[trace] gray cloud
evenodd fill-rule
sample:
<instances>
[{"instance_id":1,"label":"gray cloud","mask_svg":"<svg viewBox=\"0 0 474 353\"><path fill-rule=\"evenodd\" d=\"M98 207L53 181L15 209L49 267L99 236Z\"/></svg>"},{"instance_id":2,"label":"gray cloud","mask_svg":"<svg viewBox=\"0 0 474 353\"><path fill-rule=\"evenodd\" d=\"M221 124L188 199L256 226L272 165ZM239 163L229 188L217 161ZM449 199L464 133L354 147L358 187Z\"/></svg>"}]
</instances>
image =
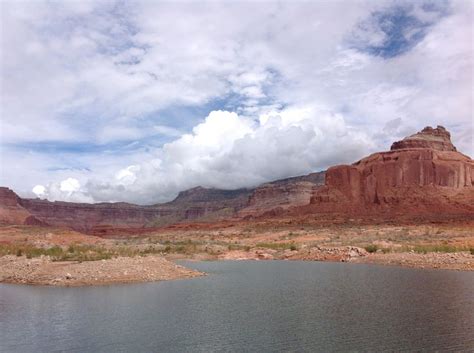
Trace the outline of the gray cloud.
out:
<instances>
[{"instance_id":1,"label":"gray cloud","mask_svg":"<svg viewBox=\"0 0 474 353\"><path fill-rule=\"evenodd\" d=\"M441 124L450 129L460 150L473 155L472 142L472 32L466 30L472 23L472 8L464 1L450 1L443 16L434 15L420 4L411 8L410 15L421 23L429 23L421 36L406 50L385 58L352 46L346 40L357 33L361 24L393 7L393 2L362 1L319 3L266 2L262 3L166 3L146 2L69 2L2 2L2 22L4 31L1 37L2 123L0 132L2 165L16 165L0 173L0 182L25 192L38 184L44 185L47 196L54 199L117 200L152 202L171 198L181 189L197 185L224 187L250 186L263 181L303 173L359 158L365 153L388 148L391 141L426 125ZM53 154L31 149L27 153L14 147L20 145L37 145L50 141L111 146L100 152L71 153L60 149ZM160 113L180 107L211 107L196 120L184 127L187 116L168 119ZM388 32L381 33L375 24L363 32L370 45L386 43ZM218 108L236 112L233 131L227 131L228 116L221 112L215 120L204 117ZM77 178L80 188L61 193L61 181ZM69 168L79 165L82 171L59 169L66 160ZM162 146L152 141L163 135L169 142ZM285 123L284 115L292 115L293 123ZM117 148L120 144L137 147L124 150Z\"/></svg>"}]
</instances>

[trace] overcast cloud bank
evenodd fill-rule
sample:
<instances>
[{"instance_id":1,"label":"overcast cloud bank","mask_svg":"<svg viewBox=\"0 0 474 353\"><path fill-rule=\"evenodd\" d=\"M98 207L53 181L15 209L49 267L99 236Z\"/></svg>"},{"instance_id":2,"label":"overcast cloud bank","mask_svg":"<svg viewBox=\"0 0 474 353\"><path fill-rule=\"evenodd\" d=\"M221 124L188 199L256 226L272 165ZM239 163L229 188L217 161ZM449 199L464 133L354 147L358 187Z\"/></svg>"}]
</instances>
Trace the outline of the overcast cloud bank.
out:
<instances>
[{"instance_id":1,"label":"overcast cloud bank","mask_svg":"<svg viewBox=\"0 0 474 353\"><path fill-rule=\"evenodd\" d=\"M254 186L263 182L324 169L333 164L352 162L371 152L387 149L392 141L432 124L443 124L452 132L454 142L462 152L473 155L473 13L472 4L466 1L420 2L343 1L330 3L254 3L48 2L2 2L1 65L1 163L0 182L28 195L71 201L123 201L150 203L171 200L179 191L199 185L229 189Z\"/></svg>"}]
</instances>

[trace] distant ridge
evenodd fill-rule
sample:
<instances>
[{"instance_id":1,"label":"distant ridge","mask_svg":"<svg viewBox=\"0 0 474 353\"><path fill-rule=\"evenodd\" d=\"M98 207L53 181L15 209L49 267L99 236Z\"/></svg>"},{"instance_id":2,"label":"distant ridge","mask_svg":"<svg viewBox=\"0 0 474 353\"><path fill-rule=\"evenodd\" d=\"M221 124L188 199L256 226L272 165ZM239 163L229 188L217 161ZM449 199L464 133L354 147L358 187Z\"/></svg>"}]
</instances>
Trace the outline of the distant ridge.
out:
<instances>
[{"instance_id":1,"label":"distant ridge","mask_svg":"<svg viewBox=\"0 0 474 353\"><path fill-rule=\"evenodd\" d=\"M62 202L53 202L37 199L22 199L8 188L0 187L0 222L10 224L26 224L60 226L95 235L125 234L149 228L161 227L184 222L216 222L224 220L244 221L248 219L278 217L283 213L290 216L310 214L337 214L347 217L357 214L364 216L376 216L381 214L414 216L421 215L453 214L474 217L474 160L456 150L450 139L450 134L442 125L435 128L427 127L415 134L393 143L390 151L375 153L351 165L333 166L326 171L273 181L251 189L226 190L198 187L183 191L171 202L147 206L124 203L105 203L93 204Z\"/></svg>"}]
</instances>

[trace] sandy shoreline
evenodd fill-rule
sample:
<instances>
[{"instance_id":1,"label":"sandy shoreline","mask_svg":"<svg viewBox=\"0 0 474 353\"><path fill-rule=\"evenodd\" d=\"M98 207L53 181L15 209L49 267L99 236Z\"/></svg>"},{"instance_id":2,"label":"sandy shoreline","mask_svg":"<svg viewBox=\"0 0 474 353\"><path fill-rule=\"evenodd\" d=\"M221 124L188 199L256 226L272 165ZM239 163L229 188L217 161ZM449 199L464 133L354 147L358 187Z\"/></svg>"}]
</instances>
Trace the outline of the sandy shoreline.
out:
<instances>
[{"instance_id":1,"label":"sandy shoreline","mask_svg":"<svg viewBox=\"0 0 474 353\"><path fill-rule=\"evenodd\" d=\"M191 278L204 275L203 273L178 265L159 256L133 257L121 257L105 260L79 262L75 261L53 261L47 257L29 259L25 257L5 256L0 258L0 283L6 283L59 286L83 286L147 282Z\"/></svg>"},{"instance_id":2,"label":"sandy shoreline","mask_svg":"<svg viewBox=\"0 0 474 353\"><path fill-rule=\"evenodd\" d=\"M53 261L48 257L43 257L30 259L11 255L0 257L0 283L59 286L84 286L149 282L191 278L205 275L204 273L178 265L160 256L152 255L140 257L120 257L104 260L78 262L80 261ZM317 256L311 258L307 256L300 256L296 253L282 257L260 250L245 252L232 251L216 258L190 257L180 257L181 259L198 260L262 260L267 261L274 260L338 262L344 262L358 264L373 264L417 268L474 271L474 256L467 253L434 253L422 254L410 253L388 254L366 254L361 251L357 252L356 248L351 248L347 254L342 249L340 254L325 257Z\"/></svg>"},{"instance_id":3,"label":"sandy shoreline","mask_svg":"<svg viewBox=\"0 0 474 353\"><path fill-rule=\"evenodd\" d=\"M470 271L474 271L474 255L472 255L468 252L461 252L457 253L429 253L425 254L409 253L372 254L367 257L358 259L353 262L357 263L374 264L392 266L397 266L421 269L436 269L449 270Z\"/></svg>"},{"instance_id":4,"label":"sandy shoreline","mask_svg":"<svg viewBox=\"0 0 474 353\"><path fill-rule=\"evenodd\" d=\"M453 270L474 271L474 256L467 252L445 253L437 253L435 252L423 254L411 252L389 253L368 253L365 249L351 246L343 247L318 247L312 248L306 251L290 251L292 250L278 251L263 249L251 250L247 252L243 251L230 251L217 257L222 260L294 260L357 263L387 265L425 269L423 268Z\"/></svg>"},{"instance_id":5,"label":"sandy shoreline","mask_svg":"<svg viewBox=\"0 0 474 353\"><path fill-rule=\"evenodd\" d=\"M452 223L411 225L335 224L328 225L312 224L295 225L255 224L248 228L239 226L213 229L168 230L156 231L142 236L110 239L91 236L59 228L24 226L0 226L0 283L9 283L66 286L96 285L146 282L189 278L204 275L200 272L174 264L174 260L292 260L359 263L434 269L474 271L474 236L472 232L473 222L457 222Z\"/></svg>"}]
</instances>

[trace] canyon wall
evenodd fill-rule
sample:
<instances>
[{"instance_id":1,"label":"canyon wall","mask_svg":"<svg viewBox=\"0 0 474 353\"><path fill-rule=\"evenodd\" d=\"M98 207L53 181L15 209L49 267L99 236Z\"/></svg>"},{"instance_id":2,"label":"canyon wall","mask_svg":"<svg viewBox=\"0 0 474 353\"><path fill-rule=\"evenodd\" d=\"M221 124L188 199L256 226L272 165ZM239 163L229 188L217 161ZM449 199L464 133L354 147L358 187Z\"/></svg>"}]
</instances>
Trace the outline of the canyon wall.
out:
<instances>
[{"instance_id":1,"label":"canyon wall","mask_svg":"<svg viewBox=\"0 0 474 353\"><path fill-rule=\"evenodd\" d=\"M20 199L12 190L8 188L0 187L0 224L25 224L27 219L31 214L19 204Z\"/></svg>"},{"instance_id":2,"label":"canyon wall","mask_svg":"<svg viewBox=\"0 0 474 353\"><path fill-rule=\"evenodd\" d=\"M106 235L153 227L160 227L187 221L209 222L249 215L258 215L273 209L308 204L314 187L324 183L324 172L307 175L284 179L262 185L254 189L221 190L198 187L180 192L174 200L167 203L145 206L136 205L127 203L101 203L93 204L64 202L58 201L54 202L38 199L23 199L19 197L10 189L0 187L0 222L12 224L39 224L71 228L78 231L98 235Z\"/></svg>"},{"instance_id":3,"label":"canyon wall","mask_svg":"<svg viewBox=\"0 0 474 353\"><path fill-rule=\"evenodd\" d=\"M199 187L182 192L172 202L147 206L143 206L126 203L101 203L93 204L62 202L58 201L54 202L38 199L24 199L20 198L10 190L10 199L3 199L0 194L0 210L5 208L5 213L11 213L6 208L6 204L11 204L10 209L18 209L21 215L15 219L11 217L10 221L5 217L5 223L25 223L26 217L31 216L45 224L53 226L67 227L80 231L93 234L107 234L118 229L154 227L159 227L183 221L195 220L218 219L232 216L240 209L246 205L251 191L244 189L229 191L225 190L209 189ZM7 188L0 188L0 192L6 193Z\"/></svg>"},{"instance_id":4,"label":"canyon wall","mask_svg":"<svg viewBox=\"0 0 474 353\"><path fill-rule=\"evenodd\" d=\"M251 217L264 215L267 213L273 213L293 207L307 205L310 201L311 197L316 189L324 184L325 178L325 171L313 173L312 174L279 180L261 185L254 190L249 198L247 206L238 212L240 217Z\"/></svg>"},{"instance_id":5,"label":"canyon wall","mask_svg":"<svg viewBox=\"0 0 474 353\"><path fill-rule=\"evenodd\" d=\"M393 144L390 151L373 154L351 165L342 165L328 168L325 186L315 191L310 200L315 209L324 212L342 212L346 210L360 213L375 212L379 210L404 210L408 212L465 212L469 213L474 211L474 163L472 159L458 152L451 142L449 133L442 127L433 128L427 127L418 133Z\"/></svg>"}]
</instances>

